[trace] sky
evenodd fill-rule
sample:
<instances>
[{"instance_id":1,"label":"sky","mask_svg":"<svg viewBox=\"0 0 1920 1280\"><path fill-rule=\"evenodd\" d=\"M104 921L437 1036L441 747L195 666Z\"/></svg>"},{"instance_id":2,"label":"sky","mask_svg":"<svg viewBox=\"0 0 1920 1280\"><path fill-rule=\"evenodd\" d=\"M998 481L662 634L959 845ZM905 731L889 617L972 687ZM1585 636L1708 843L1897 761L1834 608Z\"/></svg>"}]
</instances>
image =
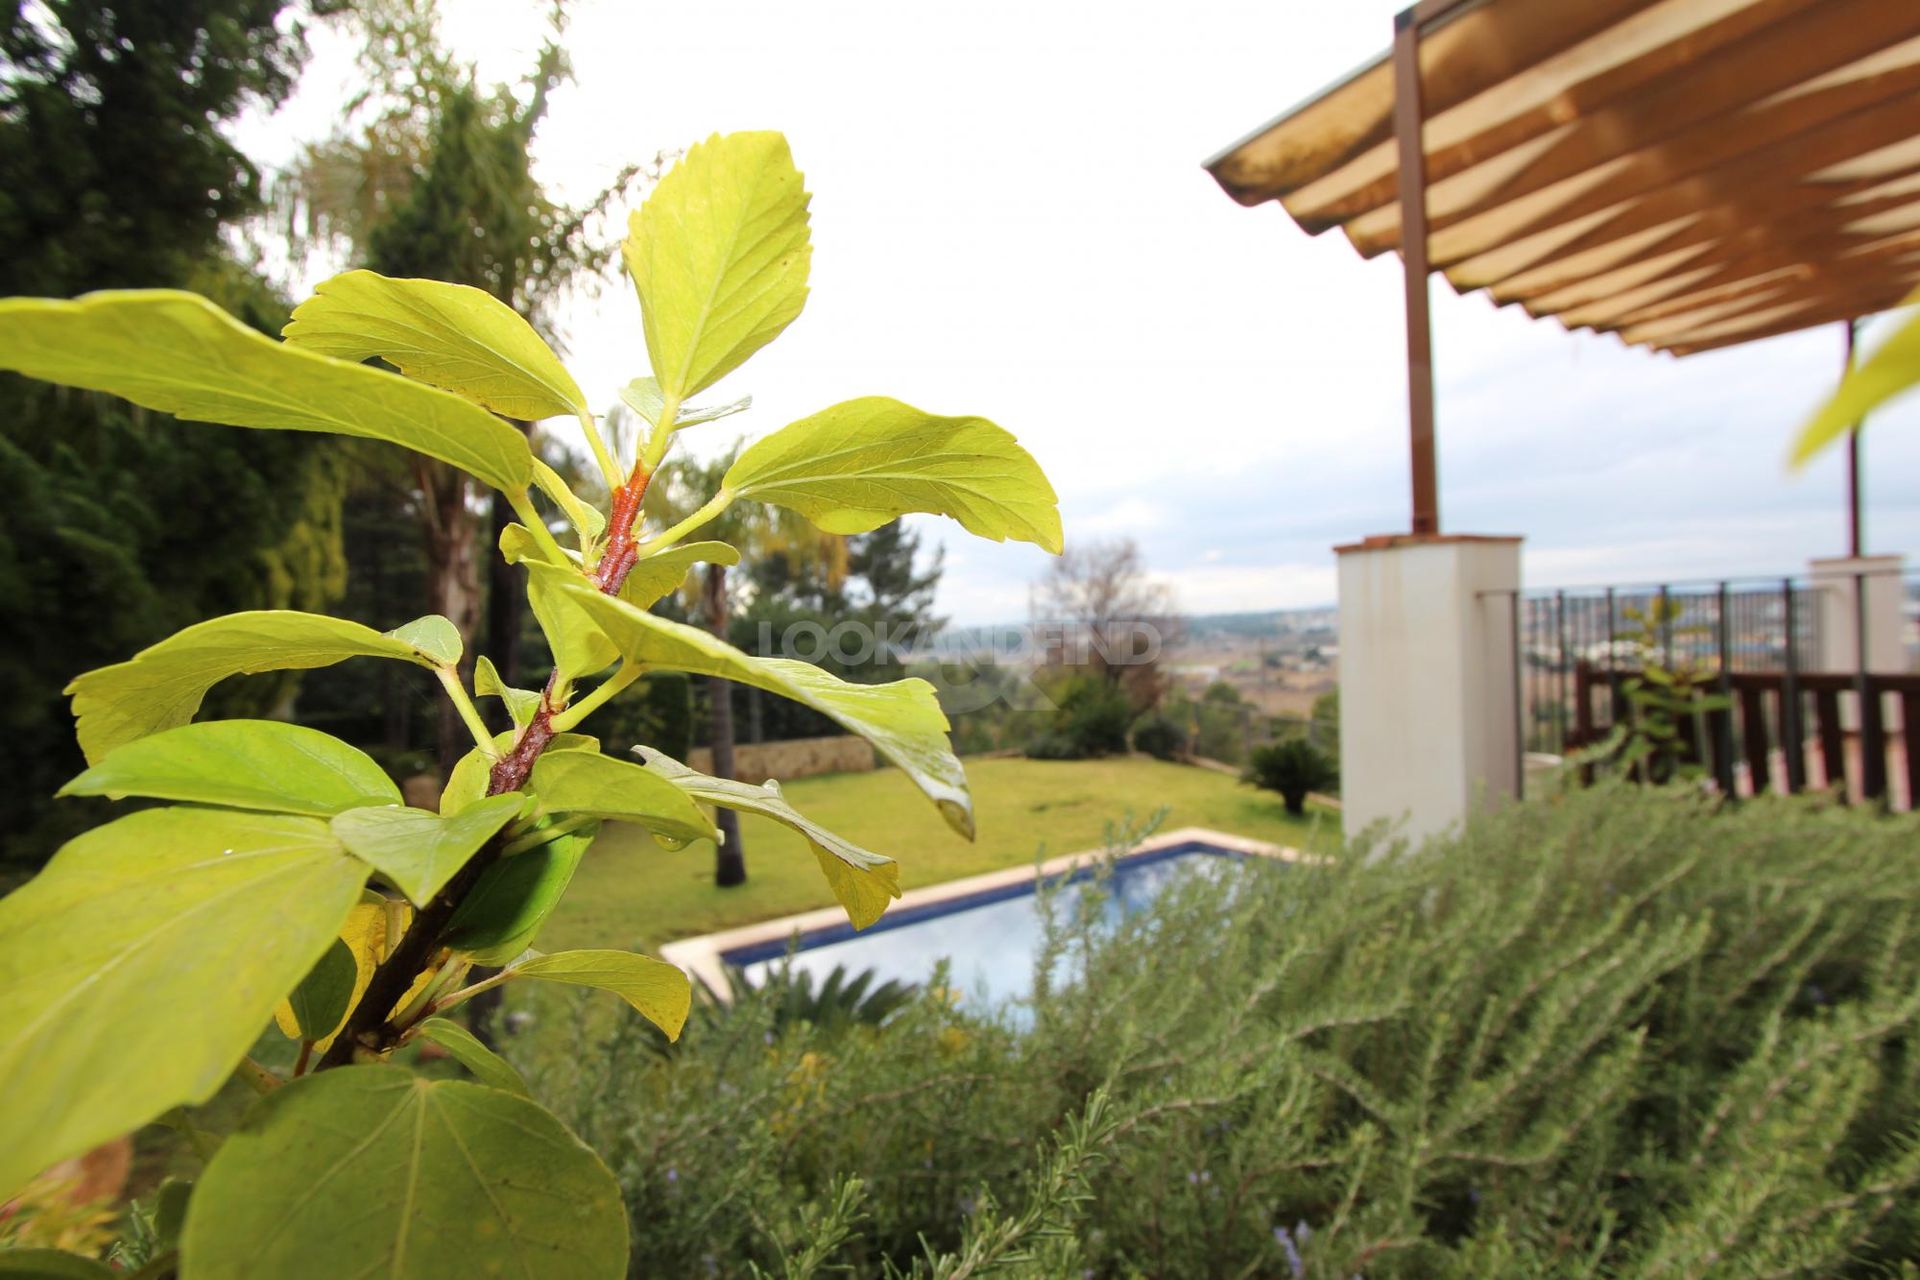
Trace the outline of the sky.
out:
<instances>
[{"instance_id":1,"label":"sky","mask_svg":"<svg viewBox=\"0 0 1920 1280\"><path fill-rule=\"evenodd\" d=\"M708 394L755 397L751 413L681 434L676 443L704 453L858 395L889 394L936 413L984 415L1013 431L1059 490L1067 540L1131 536L1192 613L1315 607L1335 600L1333 545L1408 526L1402 284L1397 257L1363 262L1338 233L1309 238L1275 205L1240 208L1202 170L1202 161L1385 48L1399 0L965 3L577 0L566 39L574 70L536 140L537 173L561 198L586 198L623 165L738 128L783 130L812 191L812 297L790 330ZM1679 361L1529 317L1433 283L1442 527L1452 533L1521 533L1528 588L1804 572L1808 559L1846 550L1842 450L1795 474L1783 463L1790 438L1838 377L1843 342L1837 326ZM937 609L960 624L1018 620L1049 557L1029 545L987 543L936 517L909 518L947 552ZM1877 416L1865 438L1868 551L1909 552L1920 543L1920 395ZM622 278L563 313L567 362L598 409L647 366L636 300ZM331 129L356 77L351 38L323 30L298 96L275 116L243 122L240 143L268 165ZM522 77L544 38L543 4L445 0L448 43L491 81ZM1863 334L1868 348L1889 330L1884 319Z\"/></svg>"}]
</instances>

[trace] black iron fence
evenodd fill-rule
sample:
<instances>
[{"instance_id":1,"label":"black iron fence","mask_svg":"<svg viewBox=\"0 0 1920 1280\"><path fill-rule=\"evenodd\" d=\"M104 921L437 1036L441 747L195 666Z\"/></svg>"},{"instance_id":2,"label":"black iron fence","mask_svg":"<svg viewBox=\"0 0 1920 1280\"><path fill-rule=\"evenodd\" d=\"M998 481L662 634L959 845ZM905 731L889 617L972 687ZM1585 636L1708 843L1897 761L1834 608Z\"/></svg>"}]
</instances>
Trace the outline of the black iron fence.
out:
<instances>
[{"instance_id":1,"label":"black iron fence","mask_svg":"<svg viewBox=\"0 0 1920 1280\"><path fill-rule=\"evenodd\" d=\"M1909 739L1920 736L1912 711L1920 670L1920 572L1867 571L1842 577L1721 580L1531 591L1508 597L1516 666L1517 738L1526 757L1543 764L1604 739L1632 713L1623 686L1648 667L1690 671L1698 688L1733 703L1729 713L1695 718L1689 748L1710 775L1729 791L1837 786L1851 766L1851 795L1888 795L1908 805L1920 787L1920 752ZM1883 612L1869 619L1869 605L1884 611L1889 589L1898 595L1900 647L1894 655L1853 641L1889 624ZM1524 787L1524 762L1516 773Z\"/></svg>"}]
</instances>

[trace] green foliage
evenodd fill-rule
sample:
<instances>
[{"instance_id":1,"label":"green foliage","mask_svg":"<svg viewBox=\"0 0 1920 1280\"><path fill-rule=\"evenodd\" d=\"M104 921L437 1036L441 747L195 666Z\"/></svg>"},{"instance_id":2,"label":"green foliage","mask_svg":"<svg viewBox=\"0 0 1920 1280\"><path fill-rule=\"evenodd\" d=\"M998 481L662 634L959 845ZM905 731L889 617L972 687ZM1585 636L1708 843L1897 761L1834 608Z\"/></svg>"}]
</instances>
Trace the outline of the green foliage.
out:
<instances>
[{"instance_id":1,"label":"green foliage","mask_svg":"<svg viewBox=\"0 0 1920 1280\"><path fill-rule=\"evenodd\" d=\"M197 1185L189 1205L181 1251L193 1280L316 1273L372 1274L424 1280L473 1276L477 1255L496 1258L509 1273L533 1280L573 1280L585 1276L619 1274L628 1229L615 1182L599 1159L539 1105L505 1090L454 1081L429 1081L390 1066L360 1066L306 1077L268 1095L230 1137Z\"/></svg>"},{"instance_id":2,"label":"green foliage","mask_svg":"<svg viewBox=\"0 0 1920 1280\"><path fill-rule=\"evenodd\" d=\"M1178 759L1186 749L1186 736L1178 724L1163 714L1153 713L1138 719L1132 728L1131 743L1133 750L1146 753L1158 759L1170 761Z\"/></svg>"},{"instance_id":3,"label":"green foliage","mask_svg":"<svg viewBox=\"0 0 1920 1280\"><path fill-rule=\"evenodd\" d=\"M32 866L104 811L101 806L47 803L52 790L81 766L58 690L75 672L115 660L202 616L245 609L325 609L340 595L344 571L339 529L344 472L334 443L296 437L189 431L98 396L67 394L0 375L0 620L10 640L0 656L0 764L10 784L0 802L0 855ZM306 54L300 20L277 0L122 0L113 4L13 5L0 14L0 242L0 294L52 295L131 286L186 287L210 295L255 329L277 329L287 307L254 271L229 255L221 233L258 208L258 174L230 140L228 125L244 111L270 108L285 97ZM222 713L263 715L288 695L297 678L284 676L218 696Z\"/></svg>"},{"instance_id":4,"label":"green foliage","mask_svg":"<svg viewBox=\"0 0 1920 1280\"><path fill-rule=\"evenodd\" d=\"M1619 683L1630 714L1605 739L1576 754L1583 763L1602 762L1654 783L1700 777L1704 771L1699 763L1699 744L1705 741L1704 716L1731 706L1728 696L1703 692L1712 677L1690 661L1657 661L1655 655L1671 655L1673 639L1699 635L1704 627L1676 625L1684 612L1680 602L1661 596L1644 609L1627 605L1623 614L1634 627L1618 637L1634 644L1642 656L1640 669Z\"/></svg>"},{"instance_id":5,"label":"green foliage","mask_svg":"<svg viewBox=\"0 0 1920 1280\"><path fill-rule=\"evenodd\" d=\"M1920 313L1915 314L1867 359L1849 371L1834 393L1802 430L1792 449L1790 462L1798 467L1856 428L1879 406L1910 391L1920 380Z\"/></svg>"},{"instance_id":6,"label":"green foliage","mask_svg":"<svg viewBox=\"0 0 1920 1280\"><path fill-rule=\"evenodd\" d=\"M1056 708L1050 725L1040 736L1029 742L1025 754L1036 759L1078 759L1095 758L1128 750L1128 731L1134 717L1132 704L1122 687L1098 674L1070 674L1051 692Z\"/></svg>"},{"instance_id":7,"label":"green foliage","mask_svg":"<svg viewBox=\"0 0 1920 1280\"><path fill-rule=\"evenodd\" d=\"M267 1274L613 1276L624 1268L627 1224L608 1170L497 1065L436 1018L481 993L521 979L614 992L671 1038L690 1008L688 980L673 966L628 952L530 950L606 817L636 823L675 845L717 834L701 803L766 814L802 832L855 925L868 925L897 893L897 866L814 825L769 788L704 777L651 750L645 767L606 756L576 726L653 669L721 676L792 698L867 736L920 786L953 829L972 836L971 801L931 687L918 680L855 686L801 662L747 656L714 635L657 617L643 607L698 560L723 569L736 552L682 541L757 487L832 526L867 518L884 429L904 432L886 478L908 502L999 538L1059 529L1050 487L1008 434L978 418L930 419L889 401L857 427L862 447L838 452L808 419L775 435L786 481L752 469L681 522L650 532L637 519L676 430L703 415L680 401L740 364L797 314L805 295L806 197L778 134L715 136L654 192L627 242L663 398L635 458L615 459L561 364L523 323L483 294L356 272L326 284L276 344L196 295L164 289L0 301L0 365L227 425L326 432L402 444L498 488L520 518L533 607L553 653L553 676L529 704L488 665L485 691L517 705L516 728L495 736L480 717L460 665L466 648L456 621L432 616L387 632L296 612L254 612L203 623L70 686L92 766L68 791L192 802L137 812L72 840L41 876L0 903L0 1199L49 1164L216 1092L272 1015L303 1044L290 1079L252 1062L242 1072L264 1095L223 1143L202 1136L207 1165L188 1206L179 1264L188 1279ZM318 731L268 721L191 721L212 684L230 674L324 666L356 655L390 657L429 669L475 745L450 773L438 813L408 808L371 758ZM525 436L495 413L565 403L617 483L603 514L532 457ZM421 1036L448 1046L485 1084L425 1080L380 1062ZM951 456L918 452L928 429L966 438L999 462L1000 476L953 481ZM533 504L537 484L567 517L576 547L564 550ZM466 983L478 964L506 967ZM383 355L399 373L358 362Z\"/></svg>"},{"instance_id":8,"label":"green foliage","mask_svg":"<svg viewBox=\"0 0 1920 1280\"><path fill-rule=\"evenodd\" d=\"M1307 794L1334 786L1338 779L1337 761L1304 737L1296 737L1256 749L1251 753L1250 764L1242 780L1282 795L1289 813L1303 815Z\"/></svg>"},{"instance_id":9,"label":"green foliage","mask_svg":"<svg viewBox=\"0 0 1920 1280\"><path fill-rule=\"evenodd\" d=\"M735 1276L779 1268L844 1191L835 1174L860 1170L859 1219L829 1260L859 1275L905 1270L928 1252L966 1256L1036 1206L1060 1234L1016 1242L1049 1258L1023 1275L1351 1277L1877 1275L1920 1261L1920 1066L1910 1048L1920 1024L1920 866L1911 858L1920 823L1782 798L1724 811L1679 792L1607 786L1512 808L1419 855L1365 846L1335 864L1248 862L1164 896L1152 910L1113 926L1098 906L1055 922L1043 965L1072 964L1080 981L1044 984L1020 1020L956 1000L940 980L881 1026L828 1029L778 1017L782 993L739 992L727 1017L681 1043L669 1064L637 1050L645 1029L632 1020L549 1078L556 1103L620 1176L635 1222L632 1274ZM1105 1105L1077 1168L1089 1200L1061 1190L1050 1136L1085 1114L1104 1087Z\"/></svg>"}]
</instances>

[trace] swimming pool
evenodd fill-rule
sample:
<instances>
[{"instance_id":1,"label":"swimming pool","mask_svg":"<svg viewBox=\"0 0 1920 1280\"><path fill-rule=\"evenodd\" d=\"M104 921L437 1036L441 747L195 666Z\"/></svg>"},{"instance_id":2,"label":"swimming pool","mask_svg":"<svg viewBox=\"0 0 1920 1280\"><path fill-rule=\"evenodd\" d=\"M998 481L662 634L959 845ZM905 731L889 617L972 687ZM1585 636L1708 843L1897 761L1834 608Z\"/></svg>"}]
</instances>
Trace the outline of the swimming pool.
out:
<instances>
[{"instance_id":1,"label":"swimming pool","mask_svg":"<svg viewBox=\"0 0 1920 1280\"><path fill-rule=\"evenodd\" d=\"M867 930L855 932L838 911L817 912L676 944L662 952L666 959L709 977L720 966L739 967L757 984L783 963L799 936L791 964L820 980L840 966L850 975L873 969L879 979L925 983L940 960L951 961L949 984L972 1000L996 1005L1028 994L1043 933L1034 867L956 882L910 893ZM1101 909L1114 920L1142 909L1170 887L1197 875L1219 874L1226 864L1245 856L1295 857L1294 852L1209 831L1189 829L1167 835L1114 862ZM1041 865L1037 876L1057 886L1055 912L1067 917L1090 887L1100 862L1098 855L1078 854Z\"/></svg>"}]
</instances>

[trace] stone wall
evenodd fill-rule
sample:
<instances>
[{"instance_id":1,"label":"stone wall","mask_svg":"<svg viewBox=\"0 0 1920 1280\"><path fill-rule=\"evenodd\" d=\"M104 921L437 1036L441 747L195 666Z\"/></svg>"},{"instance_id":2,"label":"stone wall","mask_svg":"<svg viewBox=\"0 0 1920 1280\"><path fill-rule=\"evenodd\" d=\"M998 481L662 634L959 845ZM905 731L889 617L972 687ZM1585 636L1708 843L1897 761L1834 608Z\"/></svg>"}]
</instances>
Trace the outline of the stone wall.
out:
<instances>
[{"instance_id":1,"label":"stone wall","mask_svg":"<svg viewBox=\"0 0 1920 1280\"><path fill-rule=\"evenodd\" d=\"M867 741L851 734L753 744L738 744L735 748L735 775L740 780L756 783L771 779L786 781L827 773L872 771L877 765L874 750ZM686 763L695 770L709 773L713 770L711 749L702 747L692 750Z\"/></svg>"}]
</instances>

